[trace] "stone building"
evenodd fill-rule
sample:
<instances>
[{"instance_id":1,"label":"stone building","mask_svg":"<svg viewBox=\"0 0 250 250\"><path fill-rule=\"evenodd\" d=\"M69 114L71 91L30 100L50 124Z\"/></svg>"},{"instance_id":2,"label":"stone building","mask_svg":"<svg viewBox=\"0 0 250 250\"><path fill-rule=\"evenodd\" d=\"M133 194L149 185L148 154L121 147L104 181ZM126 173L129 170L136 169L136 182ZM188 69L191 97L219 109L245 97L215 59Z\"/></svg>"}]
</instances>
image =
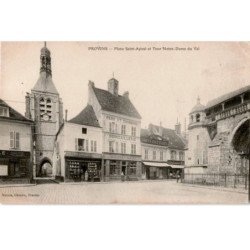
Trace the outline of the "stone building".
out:
<instances>
[{"instance_id":1,"label":"stone building","mask_svg":"<svg viewBox=\"0 0 250 250\"><path fill-rule=\"evenodd\" d=\"M174 130L151 124L149 125L148 129L141 129L141 138L142 160L142 174L143 179L165 179L174 178L178 173L179 175L182 173L184 166L184 160L185 140L181 134L181 127L180 123L177 123Z\"/></svg>"},{"instance_id":2,"label":"stone building","mask_svg":"<svg viewBox=\"0 0 250 250\"><path fill-rule=\"evenodd\" d=\"M56 176L60 176L62 180L69 181L98 181L103 180L103 176L101 174L102 152L102 130L95 114L92 106L88 105L78 114L79 115L68 121L66 117L64 122L56 136L54 154L53 162L56 169Z\"/></svg>"},{"instance_id":3,"label":"stone building","mask_svg":"<svg viewBox=\"0 0 250 250\"><path fill-rule=\"evenodd\" d=\"M33 120L35 125L33 131L34 135L33 139L34 141L35 151L34 162L33 177L42 177L46 176L50 177L55 175L55 169L52 168L54 142L57 131L58 132L59 128L63 122L63 106L62 101L52 79L51 58L51 54L47 47L45 42L45 46L41 49L40 62L41 63L40 70L40 75L35 85L31 90L31 93L27 93L26 98L26 117Z\"/></svg>"},{"instance_id":4,"label":"stone building","mask_svg":"<svg viewBox=\"0 0 250 250\"><path fill-rule=\"evenodd\" d=\"M11 107L7 103L0 99L0 183L5 183L9 181L16 182L27 182L31 179L32 173L32 132L33 122L29 119L26 118Z\"/></svg>"},{"instance_id":5,"label":"stone building","mask_svg":"<svg viewBox=\"0 0 250 250\"><path fill-rule=\"evenodd\" d=\"M129 93L125 92L123 95L119 95L119 82L113 78L108 81L108 90L96 88L93 82L89 81L88 105L92 106L98 121L102 129L102 175L104 181L121 179L121 176L129 180L134 179L141 179L141 154L140 139L141 117L129 98Z\"/></svg>"},{"instance_id":6,"label":"stone building","mask_svg":"<svg viewBox=\"0 0 250 250\"><path fill-rule=\"evenodd\" d=\"M188 130L189 130L189 134L188 147L186 155L186 164L185 173L221 173L242 174L247 173L249 164L250 136L250 85L247 86L219 97L209 102L204 106L198 102L189 115L190 119Z\"/></svg>"}]
</instances>

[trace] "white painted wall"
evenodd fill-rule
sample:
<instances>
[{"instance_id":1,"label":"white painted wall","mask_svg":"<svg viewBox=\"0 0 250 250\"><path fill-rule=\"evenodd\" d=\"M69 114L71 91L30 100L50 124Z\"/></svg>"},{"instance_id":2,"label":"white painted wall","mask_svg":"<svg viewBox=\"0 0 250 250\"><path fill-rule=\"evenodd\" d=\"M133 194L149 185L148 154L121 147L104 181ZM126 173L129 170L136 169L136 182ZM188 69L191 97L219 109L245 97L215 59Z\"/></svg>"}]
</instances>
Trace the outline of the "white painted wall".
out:
<instances>
[{"instance_id":1,"label":"white painted wall","mask_svg":"<svg viewBox=\"0 0 250 250\"><path fill-rule=\"evenodd\" d=\"M7 150L26 151L31 151L31 125L20 123L8 121L0 121L0 149L3 150ZM12 131L19 132L20 136L20 147L17 149L11 149L10 146L10 132Z\"/></svg>"}]
</instances>

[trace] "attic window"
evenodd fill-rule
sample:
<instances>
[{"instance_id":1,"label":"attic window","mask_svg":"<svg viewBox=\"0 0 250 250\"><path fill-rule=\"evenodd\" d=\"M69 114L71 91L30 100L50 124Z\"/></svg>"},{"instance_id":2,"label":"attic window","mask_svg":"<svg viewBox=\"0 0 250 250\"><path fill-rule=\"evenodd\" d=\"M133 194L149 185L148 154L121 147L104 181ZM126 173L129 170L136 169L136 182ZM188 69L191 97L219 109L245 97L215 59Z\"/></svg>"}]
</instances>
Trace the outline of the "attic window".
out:
<instances>
[{"instance_id":1,"label":"attic window","mask_svg":"<svg viewBox=\"0 0 250 250\"><path fill-rule=\"evenodd\" d=\"M8 108L6 107L0 107L0 116L3 116L8 117L9 115Z\"/></svg>"},{"instance_id":2,"label":"attic window","mask_svg":"<svg viewBox=\"0 0 250 250\"><path fill-rule=\"evenodd\" d=\"M87 128L82 128L82 134L87 134Z\"/></svg>"}]
</instances>

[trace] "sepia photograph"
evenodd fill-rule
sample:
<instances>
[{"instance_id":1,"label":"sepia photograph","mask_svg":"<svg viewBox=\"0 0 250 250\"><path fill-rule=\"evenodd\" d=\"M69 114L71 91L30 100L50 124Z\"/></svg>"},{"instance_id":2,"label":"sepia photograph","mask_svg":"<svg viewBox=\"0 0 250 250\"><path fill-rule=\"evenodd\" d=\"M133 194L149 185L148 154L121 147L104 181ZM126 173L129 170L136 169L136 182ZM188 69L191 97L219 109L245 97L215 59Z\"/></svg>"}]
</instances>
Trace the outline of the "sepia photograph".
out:
<instances>
[{"instance_id":1,"label":"sepia photograph","mask_svg":"<svg viewBox=\"0 0 250 250\"><path fill-rule=\"evenodd\" d=\"M246 204L250 202L249 184L250 130L250 42L244 42L100 42L62 42L57 41L24 42L2 42L0 46L1 50L0 107L0 204L137 204Z\"/></svg>"}]
</instances>

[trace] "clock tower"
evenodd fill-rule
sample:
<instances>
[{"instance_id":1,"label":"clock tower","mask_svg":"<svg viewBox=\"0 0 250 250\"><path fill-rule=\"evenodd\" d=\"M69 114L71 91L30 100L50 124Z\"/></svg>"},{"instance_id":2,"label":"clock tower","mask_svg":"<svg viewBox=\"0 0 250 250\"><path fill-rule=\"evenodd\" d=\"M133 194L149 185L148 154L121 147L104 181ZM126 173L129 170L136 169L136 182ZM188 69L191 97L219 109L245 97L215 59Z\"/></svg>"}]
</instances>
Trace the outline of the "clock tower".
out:
<instances>
[{"instance_id":1,"label":"clock tower","mask_svg":"<svg viewBox=\"0 0 250 250\"><path fill-rule=\"evenodd\" d=\"M33 172L33 177L54 177L56 171L53 165L53 152L55 136L63 122L63 104L58 92L53 82L52 77L51 54L45 43L40 53L40 75L35 85L31 90L31 93L27 93L26 98L26 116L34 121L33 137L34 145L34 154L33 159L34 163Z\"/></svg>"}]
</instances>

